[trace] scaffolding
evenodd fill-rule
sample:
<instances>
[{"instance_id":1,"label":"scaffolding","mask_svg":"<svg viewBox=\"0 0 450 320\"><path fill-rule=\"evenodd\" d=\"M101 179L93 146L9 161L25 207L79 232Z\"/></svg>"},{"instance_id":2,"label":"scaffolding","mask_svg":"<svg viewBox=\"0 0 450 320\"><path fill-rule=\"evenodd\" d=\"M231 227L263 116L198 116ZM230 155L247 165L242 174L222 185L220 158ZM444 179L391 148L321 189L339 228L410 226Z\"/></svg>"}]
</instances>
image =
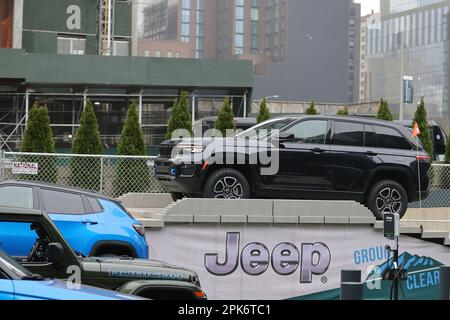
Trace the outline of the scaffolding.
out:
<instances>
[{"instance_id":1,"label":"scaffolding","mask_svg":"<svg viewBox=\"0 0 450 320\"><path fill-rule=\"evenodd\" d=\"M98 13L99 18L98 19L98 54L108 56L113 55L114 24L115 10L115 0L99 0Z\"/></svg>"}]
</instances>

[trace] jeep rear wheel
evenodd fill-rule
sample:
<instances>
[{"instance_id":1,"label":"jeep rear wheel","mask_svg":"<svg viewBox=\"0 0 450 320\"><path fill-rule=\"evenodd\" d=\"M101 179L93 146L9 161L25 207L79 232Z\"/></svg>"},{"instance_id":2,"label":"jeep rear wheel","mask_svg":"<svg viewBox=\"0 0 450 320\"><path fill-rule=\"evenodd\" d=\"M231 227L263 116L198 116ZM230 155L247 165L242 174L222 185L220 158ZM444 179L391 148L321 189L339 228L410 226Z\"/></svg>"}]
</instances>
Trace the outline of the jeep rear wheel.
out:
<instances>
[{"instance_id":1,"label":"jeep rear wheel","mask_svg":"<svg viewBox=\"0 0 450 320\"><path fill-rule=\"evenodd\" d=\"M234 169L224 168L226 169L220 169L212 173L208 178L204 186L203 191L203 198L228 199L232 200L237 199L248 199L250 196L250 187L248 182L245 176L240 172Z\"/></svg>"},{"instance_id":2,"label":"jeep rear wheel","mask_svg":"<svg viewBox=\"0 0 450 320\"><path fill-rule=\"evenodd\" d=\"M378 220L383 220L384 214L391 213L395 213L399 214L401 219L405 214L408 207L408 196L403 186L397 182L388 180L384 180L376 183L372 186L369 195L367 199L367 206L373 213Z\"/></svg>"}]
</instances>

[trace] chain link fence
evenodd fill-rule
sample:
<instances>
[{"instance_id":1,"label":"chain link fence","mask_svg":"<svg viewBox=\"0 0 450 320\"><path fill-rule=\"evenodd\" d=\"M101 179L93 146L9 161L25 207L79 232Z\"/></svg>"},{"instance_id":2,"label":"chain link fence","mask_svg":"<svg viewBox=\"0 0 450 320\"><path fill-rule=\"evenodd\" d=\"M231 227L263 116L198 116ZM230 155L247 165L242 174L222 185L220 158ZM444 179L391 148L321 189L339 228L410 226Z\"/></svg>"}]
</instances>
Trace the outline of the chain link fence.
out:
<instances>
[{"instance_id":1,"label":"chain link fence","mask_svg":"<svg viewBox=\"0 0 450 320\"><path fill-rule=\"evenodd\" d=\"M428 198L422 201L422 208L437 208L450 207L450 165L440 164L433 164L431 169L429 173L430 179L430 194ZM419 202L408 205L411 208L420 208L420 203Z\"/></svg>"},{"instance_id":2,"label":"chain link fence","mask_svg":"<svg viewBox=\"0 0 450 320\"><path fill-rule=\"evenodd\" d=\"M164 193L168 191L151 175L154 157L136 157L100 155L102 156L61 154L46 154L3 152L0 155L0 179L5 180L12 179L45 182L81 188L100 192L107 196L116 197L129 193ZM33 164L37 164L37 168Z\"/></svg>"},{"instance_id":3,"label":"chain link fence","mask_svg":"<svg viewBox=\"0 0 450 320\"><path fill-rule=\"evenodd\" d=\"M165 193L169 192L151 175L154 157L128 157L103 155L99 156L63 154L44 154L0 152L0 180L17 179L30 180L53 183L81 188L100 192L111 197L117 197L129 193ZM450 207L450 165L433 164L430 173L431 188L429 197L422 202L422 208L429 208ZM17 168L13 169L13 165L18 162L23 163L34 163L38 165L37 171L32 174L23 174L17 173ZM411 208L420 208L420 203L409 204ZM18 168L22 170L33 170L33 168Z\"/></svg>"}]
</instances>

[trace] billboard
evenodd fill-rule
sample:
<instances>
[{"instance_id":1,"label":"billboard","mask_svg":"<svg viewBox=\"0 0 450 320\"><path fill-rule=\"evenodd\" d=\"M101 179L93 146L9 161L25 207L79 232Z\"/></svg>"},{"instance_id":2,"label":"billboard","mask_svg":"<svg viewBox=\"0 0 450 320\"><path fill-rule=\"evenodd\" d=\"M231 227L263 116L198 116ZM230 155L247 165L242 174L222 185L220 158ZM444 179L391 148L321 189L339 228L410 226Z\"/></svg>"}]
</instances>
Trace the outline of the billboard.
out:
<instances>
[{"instance_id":1,"label":"billboard","mask_svg":"<svg viewBox=\"0 0 450 320\"><path fill-rule=\"evenodd\" d=\"M403 96L403 103L408 104L412 104L414 99L414 94L413 77L409 76L405 76L404 78L403 76L403 91L404 89Z\"/></svg>"},{"instance_id":2,"label":"billboard","mask_svg":"<svg viewBox=\"0 0 450 320\"><path fill-rule=\"evenodd\" d=\"M380 275L388 266L389 253L384 248L388 242L379 231L363 226L333 226L263 225L172 225L162 229L152 230L147 233L151 259L160 260L193 270L199 274L202 287L209 299L268 300L299 299L339 299L340 270L361 270L366 283L364 295L368 299L389 299L391 283L380 281ZM404 236L400 238L401 254L399 264L410 271L407 281L402 283L401 298L412 299L437 299L439 295L439 265L450 264L450 248Z\"/></svg>"}]
</instances>

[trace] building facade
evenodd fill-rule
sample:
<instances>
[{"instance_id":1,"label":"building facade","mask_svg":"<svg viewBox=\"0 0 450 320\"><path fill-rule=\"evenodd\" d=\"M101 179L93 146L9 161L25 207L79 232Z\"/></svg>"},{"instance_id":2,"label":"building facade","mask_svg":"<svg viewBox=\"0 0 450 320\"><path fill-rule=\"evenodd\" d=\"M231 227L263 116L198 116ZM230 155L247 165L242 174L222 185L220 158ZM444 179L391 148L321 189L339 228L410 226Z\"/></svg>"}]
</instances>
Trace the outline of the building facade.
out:
<instances>
[{"instance_id":1,"label":"building facade","mask_svg":"<svg viewBox=\"0 0 450 320\"><path fill-rule=\"evenodd\" d=\"M367 100L366 94L367 88L367 80L368 76L366 66L366 52L367 26L368 20L370 21L371 16L375 15L373 11L372 13L373 14L361 17L360 34L360 66L359 99L360 102L366 102Z\"/></svg>"},{"instance_id":2,"label":"building facade","mask_svg":"<svg viewBox=\"0 0 450 320\"><path fill-rule=\"evenodd\" d=\"M192 121L207 116L216 116L225 98L230 96L236 115L242 116L246 111L246 106L251 96L253 84L253 67L250 61L224 60L170 59L166 57L132 57L132 2L115 0L0 0L1 13L0 22L7 21L9 27L1 30L0 37L3 49L0 50L0 140L11 135L9 147L16 148L20 145L29 110L35 102L48 107L50 117L57 148L61 151L70 150L72 139L79 124L80 115L88 99L92 101L98 120L103 144L106 152L114 153L129 106L133 100L138 103L140 118L147 144L151 147L158 146L164 139L174 100L183 91L188 91L191 107ZM155 38L162 37L163 32L153 34Z\"/></svg>"},{"instance_id":3,"label":"building facade","mask_svg":"<svg viewBox=\"0 0 450 320\"><path fill-rule=\"evenodd\" d=\"M0 1L0 48L12 48L12 39L13 31L12 33L13 25L13 1L11 0Z\"/></svg>"},{"instance_id":4,"label":"building facade","mask_svg":"<svg viewBox=\"0 0 450 320\"><path fill-rule=\"evenodd\" d=\"M141 33L137 44L137 54L141 56L253 60L256 79L254 97L258 99L265 96L278 95L280 100L304 101L309 100L349 103L358 101L359 88L360 6L351 0L334 1L329 0L152 0L149 4L142 9L143 20Z\"/></svg>"},{"instance_id":5,"label":"building facade","mask_svg":"<svg viewBox=\"0 0 450 320\"><path fill-rule=\"evenodd\" d=\"M368 82L366 95L367 99L374 100L383 98L388 100L398 117L412 120L419 98L424 97L429 116L434 119L450 119L449 102L449 43L448 33L450 0L381 0L381 16L372 17L367 25L366 56L366 65L368 77ZM414 98L412 104L404 104L403 97L403 77L413 78ZM404 109L401 117L400 109Z\"/></svg>"},{"instance_id":6,"label":"building facade","mask_svg":"<svg viewBox=\"0 0 450 320\"><path fill-rule=\"evenodd\" d=\"M267 76L256 76L254 96L258 98L268 95L278 95L284 100L290 100L351 103L358 101L359 85L360 16L360 5L349 1L303 0L292 0L287 2L287 11L282 10L278 18L285 23L285 31L278 29L280 33L278 53L282 60L276 62L270 61L267 66Z\"/></svg>"}]
</instances>

